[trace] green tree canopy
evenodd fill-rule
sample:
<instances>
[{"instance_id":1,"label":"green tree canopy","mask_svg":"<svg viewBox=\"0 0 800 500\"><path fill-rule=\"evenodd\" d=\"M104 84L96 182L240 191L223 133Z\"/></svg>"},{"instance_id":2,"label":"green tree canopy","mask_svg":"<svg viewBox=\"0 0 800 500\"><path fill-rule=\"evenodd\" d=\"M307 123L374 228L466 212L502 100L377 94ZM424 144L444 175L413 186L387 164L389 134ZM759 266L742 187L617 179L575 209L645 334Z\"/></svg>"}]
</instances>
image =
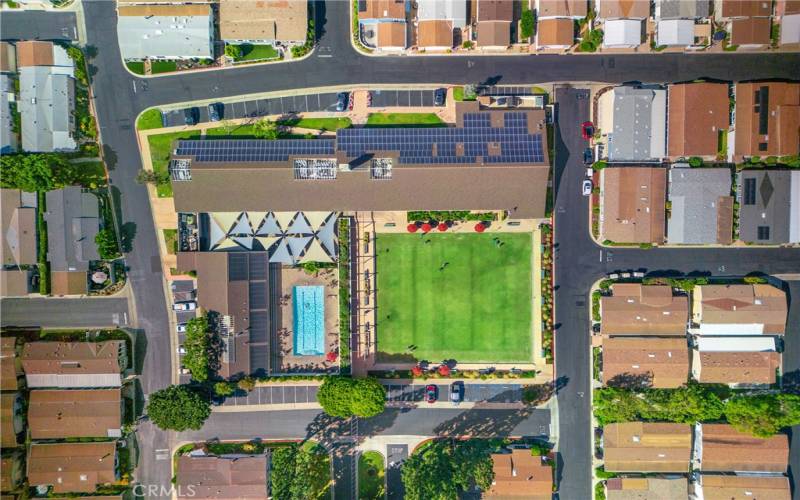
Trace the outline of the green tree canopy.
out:
<instances>
[{"instance_id":1,"label":"green tree canopy","mask_svg":"<svg viewBox=\"0 0 800 500\"><path fill-rule=\"evenodd\" d=\"M727 401L725 407L725 414L730 424L739 430L761 437L768 437L777 433L782 429L800 424L800 396L792 394L764 394L760 395L735 397Z\"/></svg>"},{"instance_id":2,"label":"green tree canopy","mask_svg":"<svg viewBox=\"0 0 800 500\"><path fill-rule=\"evenodd\" d=\"M209 370L209 325L206 317L191 318L187 323L184 344L185 353L183 357L183 364L191 373L192 378L199 382L204 382L208 380Z\"/></svg>"},{"instance_id":3,"label":"green tree canopy","mask_svg":"<svg viewBox=\"0 0 800 500\"><path fill-rule=\"evenodd\" d=\"M119 249L114 231L109 228L99 230L95 237L95 241L100 258L106 260L112 260L120 256Z\"/></svg>"},{"instance_id":4,"label":"green tree canopy","mask_svg":"<svg viewBox=\"0 0 800 500\"><path fill-rule=\"evenodd\" d=\"M229 382L223 381L219 381L214 384L214 391L217 396L221 396L223 397L232 395L234 392L234 388Z\"/></svg>"},{"instance_id":5,"label":"green tree canopy","mask_svg":"<svg viewBox=\"0 0 800 500\"><path fill-rule=\"evenodd\" d=\"M594 394L593 404L596 417L601 425L618 422L637 420L689 423L718 420L722 417L724 405L711 386L693 383L677 389L648 389L641 391L610 387L597 389Z\"/></svg>"},{"instance_id":6,"label":"green tree canopy","mask_svg":"<svg viewBox=\"0 0 800 500\"><path fill-rule=\"evenodd\" d=\"M238 45L232 45L230 44L225 46L225 55L234 59L239 59L242 55L242 48Z\"/></svg>"},{"instance_id":7,"label":"green tree canopy","mask_svg":"<svg viewBox=\"0 0 800 500\"><path fill-rule=\"evenodd\" d=\"M3 155L0 159L0 185L5 188L14 188L29 192L42 191L47 191L60 188L73 182L72 171L63 157L55 154L17 154L13 155Z\"/></svg>"},{"instance_id":8,"label":"green tree canopy","mask_svg":"<svg viewBox=\"0 0 800 500\"><path fill-rule=\"evenodd\" d=\"M401 472L406 498L412 500L455 500L463 492L475 485L484 490L489 488L494 477L490 449L485 441L435 441L410 457L404 462Z\"/></svg>"},{"instance_id":9,"label":"green tree canopy","mask_svg":"<svg viewBox=\"0 0 800 500\"><path fill-rule=\"evenodd\" d=\"M534 35L535 22L534 13L530 10L526 10L522 12L520 23L520 30L521 38L525 39L530 37Z\"/></svg>"},{"instance_id":10,"label":"green tree canopy","mask_svg":"<svg viewBox=\"0 0 800 500\"><path fill-rule=\"evenodd\" d=\"M384 388L376 378L363 378L355 379L344 377L329 377L323 383L318 392L317 398L324 411L330 415L345 418L352 416L369 417L377 415L384 411L386 393Z\"/></svg>"},{"instance_id":11,"label":"green tree canopy","mask_svg":"<svg viewBox=\"0 0 800 500\"><path fill-rule=\"evenodd\" d=\"M188 429L199 430L210 415L211 411L210 404L207 399L186 385L173 385L155 392L150 395L146 410L150 420L160 428L166 430L184 431Z\"/></svg>"},{"instance_id":12,"label":"green tree canopy","mask_svg":"<svg viewBox=\"0 0 800 500\"><path fill-rule=\"evenodd\" d=\"M295 500L318 499L324 497L329 492L330 480L330 469L329 456L321 446L311 443L306 443L301 446L295 444L274 449L271 458L271 471L270 478L273 497L277 500Z\"/></svg>"},{"instance_id":13,"label":"green tree canopy","mask_svg":"<svg viewBox=\"0 0 800 500\"><path fill-rule=\"evenodd\" d=\"M279 134L278 123L269 120L263 119L254 124L254 135L259 138L263 139L274 140L278 138Z\"/></svg>"}]
</instances>

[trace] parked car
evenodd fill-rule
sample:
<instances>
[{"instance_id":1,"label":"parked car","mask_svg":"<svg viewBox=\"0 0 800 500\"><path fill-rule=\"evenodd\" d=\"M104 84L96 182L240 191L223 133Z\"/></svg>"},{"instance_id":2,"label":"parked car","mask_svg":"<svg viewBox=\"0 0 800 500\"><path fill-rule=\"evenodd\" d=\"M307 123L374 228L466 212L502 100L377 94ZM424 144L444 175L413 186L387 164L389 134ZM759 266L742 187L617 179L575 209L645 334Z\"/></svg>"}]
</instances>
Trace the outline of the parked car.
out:
<instances>
[{"instance_id":1,"label":"parked car","mask_svg":"<svg viewBox=\"0 0 800 500\"><path fill-rule=\"evenodd\" d=\"M437 398L437 393L438 391L437 386L433 384L428 384L425 389L425 401L430 404L436 402Z\"/></svg>"},{"instance_id":2,"label":"parked car","mask_svg":"<svg viewBox=\"0 0 800 500\"><path fill-rule=\"evenodd\" d=\"M581 131L583 139L589 141L594 135L594 128L592 122L588 121L581 124Z\"/></svg>"},{"instance_id":3,"label":"parked car","mask_svg":"<svg viewBox=\"0 0 800 500\"><path fill-rule=\"evenodd\" d=\"M188 375L191 373L189 369L185 367L181 366L179 370L179 373L182 375Z\"/></svg>"},{"instance_id":4,"label":"parked car","mask_svg":"<svg viewBox=\"0 0 800 500\"><path fill-rule=\"evenodd\" d=\"M594 171L591 167L587 168L585 173L586 177L591 179L593 177Z\"/></svg>"},{"instance_id":5,"label":"parked car","mask_svg":"<svg viewBox=\"0 0 800 500\"><path fill-rule=\"evenodd\" d=\"M340 112L347 110L348 106L349 98L349 92L340 92L337 96L337 101L336 110Z\"/></svg>"},{"instance_id":6,"label":"parked car","mask_svg":"<svg viewBox=\"0 0 800 500\"><path fill-rule=\"evenodd\" d=\"M186 333L187 329L187 324L185 323L178 323L176 327L176 332L179 333Z\"/></svg>"},{"instance_id":7,"label":"parked car","mask_svg":"<svg viewBox=\"0 0 800 500\"><path fill-rule=\"evenodd\" d=\"M593 152L591 148L587 148L584 150L583 157L583 161L585 165L590 165L593 163L594 159Z\"/></svg>"},{"instance_id":8,"label":"parked car","mask_svg":"<svg viewBox=\"0 0 800 500\"><path fill-rule=\"evenodd\" d=\"M223 116L224 110L224 105L221 103L212 103L208 105L208 110L209 120L212 122L216 122L221 120Z\"/></svg>"},{"instance_id":9,"label":"parked car","mask_svg":"<svg viewBox=\"0 0 800 500\"><path fill-rule=\"evenodd\" d=\"M197 305L193 300L188 302L182 302L174 303L172 307L174 311L192 311L196 309Z\"/></svg>"},{"instance_id":10,"label":"parked car","mask_svg":"<svg viewBox=\"0 0 800 500\"><path fill-rule=\"evenodd\" d=\"M450 387L450 398L451 402L457 404L463 401L464 393L464 386L463 382L453 382Z\"/></svg>"},{"instance_id":11,"label":"parked car","mask_svg":"<svg viewBox=\"0 0 800 500\"><path fill-rule=\"evenodd\" d=\"M184 121L185 125L191 126L196 125L199 121L199 109L196 107L193 107L184 109Z\"/></svg>"},{"instance_id":12,"label":"parked car","mask_svg":"<svg viewBox=\"0 0 800 500\"><path fill-rule=\"evenodd\" d=\"M434 91L434 106L444 106L446 101L446 89L442 88L439 88Z\"/></svg>"},{"instance_id":13,"label":"parked car","mask_svg":"<svg viewBox=\"0 0 800 500\"><path fill-rule=\"evenodd\" d=\"M588 196L592 194L593 184L591 180L587 179L583 181L582 186L582 192L583 196Z\"/></svg>"},{"instance_id":14,"label":"parked car","mask_svg":"<svg viewBox=\"0 0 800 500\"><path fill-rule=\"evenodd\" d=\"M179 345L176 350L177 350L177 353L181 355L185 355L186 354L186 350L184 346L183 345Z\"/></svg>"}]
</instances>

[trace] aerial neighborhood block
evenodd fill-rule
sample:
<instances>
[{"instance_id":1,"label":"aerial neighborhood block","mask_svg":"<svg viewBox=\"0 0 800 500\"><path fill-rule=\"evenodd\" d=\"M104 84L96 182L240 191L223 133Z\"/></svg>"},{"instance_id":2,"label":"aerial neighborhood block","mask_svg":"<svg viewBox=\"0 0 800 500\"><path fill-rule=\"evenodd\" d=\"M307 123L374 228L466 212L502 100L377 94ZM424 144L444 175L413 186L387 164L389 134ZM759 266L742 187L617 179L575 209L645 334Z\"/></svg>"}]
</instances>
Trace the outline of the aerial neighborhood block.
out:
<instances>
[{"instance_id":1,"label":"aerial neighborhood block","mask_svg":"<svg viewBox=\"0 0 800 500\"><path fill-rule=\"evenodd\" d=\"M705 472L768 473L785 473L789 464L789 440L786 434L777 434L768 438L762 438L749 435L736 430L733 426L725 424L697 424L695 435L695 468Z\"/></svg>"},{"instance_id":2,"label":"aerial neighborhood block","mask_svg":"<svg viewBox=\"0 0 800 500\"><path fill-rule=\"evenodd\" d=\"M120 387L122 383L121 373L127 366L127 351L125 342L116 340L100 342L48 342L42 341L25 343L21 358L28 388L83 388Z\"/></svg>"},{"instance_id":3,"label":"aerial neighborhood block","mask_svg":"<svg viewBox=\"0 0 800 500\"><path fill-rule=\"evenodd\" d=\"M84 443L34 443L30 445L27 458L27 476L31 487L50 486L54 493L90 493L96 491L98 486L112 483L118 480L116 442L98 442Z\"/></svg>"},{"instance_id":4,"label":"aerial neighborhood block","mask_svg":"<svg viewBox=\"0 0 800 500\"><path fill-rule=\"evenodd\" d=\"M117 438L122 436L122 400L119 388L113 389L83 390L31 390L28 408L28 424L31 431L31 438L37 440L89 437L94 438Z\"/></svg>"},{"instance_id":5,"label":"aerial neighborhood block","mask_svg":"<svg viewBox=\"0 0 800 500\"><path fill-rule=\"evenodd\" d=\"M659 336L685 336L688 319L688 297L681 295L674 295L670 286L631 284L616 284L611 287L612 295L601 297L601 312L602 316L601 333L605 335Z\"/></svg>"},{"instance_id":6,"label":"aerial neighborhood block","mask_svg":"<svg viewBox=\"0 0 800 500\"><path fill-rule=\"evenodd\" d=\"M674 166L669 171L669 201L671 205L667 227L667 242L671 244L731 244L733 237L733 208L734 198L731 194L731 171L726 168L704 168L700 169L684 168Z\"/></svg>"},{"instance_id":7,"label":"aerial neighborhood block","mask_svg":"<svg viewBox=\"0 0 800 500\"><path fill-rule=\"evenodd\" d=\"M735 89L736 96L735 113L735 155L737 160L742 158L793 155L800 153L800 83L786 82L755 82L751 83L737 83ZM746 3L733 1L732 4ZM760 4L765 2L755 2Z\"/></svg>"},{"instance_id":8,"label":"aerial neighborhood block","mask_svg":"<svg viewBox=\"0 0 800 500\"><path fill-rule=\"evenodd\" d=\"M210 59L214 57L213 43L214 39L214 18L211 4L148 4L144 5L119 5L117 31L122 59L137 61L147 59Z\"/></svg>"},{"instance_id":9,"label":"aerial neighborhood block","mask_svg":"<svg viewBox=\"0 0 800 500\"><path fill-rule=\"evenodd\" d=\"M681 337L669 338L634 337L609 337L603 339L602 377L605 385L630 387L634 386L660 388L677 388L687 383L689 372L689 351L687 340Z\"/></svg>"},{"instance_id":10,"label":"aerial neighborhood block","mask_svg":"<svg viewBox=\"0 0 800 500\"><path fill-rule=\"evenodd\" d=\"M746 169L739 172L737 178L737 200L739 204L739 234L742 241L750 243L767 244L800 243L800 171L751 169Z\"/></svg>"},{"instance_id":11,"label":"aerial neighborhood block","mask_svg":"<svg viewBox=\"0 0 800 500\"><path fill-rule=\"evenodd\" d=\"M693 292L692 319L694 333L701 335L748 336L771 335L784 335L787 316L787 305L786 294L781 290L768 284L743 284L741 285L703 285L695 287Z\"/></svg>"},{"instance_id":12,"label":"aerial neighborhood block","mask_svg":"<svg viewBox=\"0 0 800 500\"><path fill-rule=\"evenodd\" d=\"M358 3L359 32L361 43L368 47L383 50L396 51L405 49L409 46L407 17L410 15L407 0L367 0Z\"/></svg>"},{"instance_id":13,"label":"aerial neighborhood block","mask_svg":"<svg viewBox=\"0 0 800 500\"><path fill-rule=\"evenodd\" d=\"M668 86L668 156L673 159L685 158L695 156L715 160L720 150L719 146L722 134L727 132L730 127L729 90L728 84L707 82L697 83L672 84ZM682 6L692 2L680 2Z\"/></svg>"},{"instance_id":14,"label":"aerial neighborhood block","mask_svg":"<svg viewBox=\"0 0 800 500\"><path fill-rule=\"evenodd\" d=\"M23 41L16 44L20 91L19 110L21 114L21 141L22 149L28 152L50 152L74 150L77 146L75 135L76 124L74 116L75 98L74 62L67 54L65 49L50 42L38 41Z\"/></svg>"},{"instance_id":15,"label":"aerial neighborhood block","mask_svg":"<svg viewBox=\"0 0 800 500\"><path fill-rule=\"evenodd\" d=\"M770 44L771 38L771 26L772 2L766 2L762 0L715 0L714 9L716 22L720 25L725 27L728 34L730 45L739 46L746 48L759 48Z\"/></svg>"},{"instance_id":16,"label":"aerial neighborhood block","mask_svg":"<svg viewBox=\"0 0 800 500\"><path fill-rule=\"evenodd\" d=\"M269 455L230 455L218 456L189 454L178 457L176 476L180 498L210 499L231 498L267 500L269 498L267 488L269 482L268 463Z\"/></svg>"},{"instance_id":17,"label":"aerial neighborhood block","mask_svg":"<svg viewBox=\"0 0 800 500\"><path fill-rule=\"evenodd\" d=\"M621 243L661 244L666 241L665 207L666 197L666 169L659 167L625 167L604 168L600 173L600 215L599 228L600 240Z\"/></svg>"},{"instance_id":18,"label":"aerial neighborhood block","mask_svg":"<svg viewBox=\"0 0 800 500\"><path fill-rule=\"evenodd\" d=\"M689 471L692 447L692 427L686 424L641 422L624 422L605 425L603 429L604 459L604 469L609 472L672 473L685 473Z\"/></svg>"}]
</instances>

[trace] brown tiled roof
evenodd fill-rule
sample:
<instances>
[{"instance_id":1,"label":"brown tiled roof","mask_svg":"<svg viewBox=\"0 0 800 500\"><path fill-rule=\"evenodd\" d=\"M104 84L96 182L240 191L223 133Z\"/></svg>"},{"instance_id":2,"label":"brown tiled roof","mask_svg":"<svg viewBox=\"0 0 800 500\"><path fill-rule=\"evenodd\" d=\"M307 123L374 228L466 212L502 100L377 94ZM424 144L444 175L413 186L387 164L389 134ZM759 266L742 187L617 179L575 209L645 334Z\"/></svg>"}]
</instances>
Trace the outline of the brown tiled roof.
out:
<instances>
[{"instance_id":1,"label":"brown tiled roof","mask_svg":"<svg viewBox=\"0 0 800 500\"><path fill-rule=\"evenodd\" d=\"M121 400L120 389L87 390L31 390L28 411L28 421L32 439L57 439L77 437L109 437L108 429L121 429Z\"/></svg>"},{"instance_id":2,"label":"brown tiled roof","mask_svg":"<svg viewBox=\"0 0 800 500\"><path fill-rule=\"evenodd\" d=\"M384 22L380 23L377 23L377 47L395 47L406 48L406 31L407 27L406 23L394 22Z\"/></svg>"},{"instance_id":3,"label":"brown tiled roof","mask_svg":"<svg viewBox=\"0 0 800 500\"><path fill-rule=\"evenodd\" d=\"M686 498L688 494L688 480L683 477L678 478L634 477L617 477L606 480L606 500L673 500Z\"/></svg>"},{"instance_id":4,"label":"brown tiled roof","mask_svg":"<svg viewBox=\"0 0 800 500\"><path fill-rule=\"evenodd\" d=\"M686 338L647 338L613 337L603 339L602 361L603 371L603 380L606 385L622 384L623 380L630 376L641 376L648 380L647 386L658 388L675 388L684 385L687 381L689 370L689 352Z\"/></svg>"},{"instance_id":5,"label":"brown tiled roof","mask_svg":"<svg viewBox=\"0 0 800 500\"><path fill-rule=\"evenodd\" d=\"M511 25L510 21L480 21L478 25L477 45L483 47L505 47L510 45L510 35Z\"/></svg>"},{"instance_id":6,"label":"brown tiled roof","mask_svg":"<svg viewBox=\"0 0 800 500\"><path fill-rule=\"evenodd\" d=\"M569 18L554 18L552 19L542 19L538 23L536 44L540 47L549 46L569 46L573 45L575 41L574 28L574 21Z\"/></svg>"},{"instance_id":7,"label":"brown tiled roof","mask_svg":"<svg viewBox=\"0 0 800 500\"><path fill-rule=\"evenodd\" d=\"M22 465L19 454L13 454L0 459L0 491L10 491L15 490L19 482L22 478Z\"/></svg>"},{"instance_id":8,"label":"brown tiled roof","mask_svg":"<svg viewBox=\"0 0 800 500\"><path fill-rule=\"evenodd\" d=\"M776 382L776 370L780 365L781 354L775 352L699 352L698 356L700 363L699 372L699 382L704 383L743 384L772 384Z\"/></svg>"},{"instance_id":9,"label":"brown tiled roof","mask_svg":"<svg viewBox=\"0 0 800 500\"><path fill-rule=\"evenodd\" d=\"M150 5L133 5L119 6L118 9L119 16L128 17L139 17L156 16L160 17L169 16L207 16L211 15L211 6L206 4L180 4L158 5L148 4Z\"/></svg>"},{"instance_id":10,"label":"brown tiled roof","mask_svg":"<svg viewBox=\"0 0 800 500\"><path fill-rule=\"evenodd\" d=\"M543 462L542 457L533 456L530 449L515 449L509 454L491 454L495 476L491 488L483 494L485 498L524 498L530 500L548 500L552 497L553 485L553 470L551 466Z\"/></svg>"},{"instance_id":11,"label":"brown tiled roof","mask_svg":"<svg viewBox=\"0 0 800 500\"><path fill-rule=\"evenodd\" d=\"M43 485L52 485L55 493L78 492L93 492L98 484L107 484L115 481L116 442L98 442L88 443L31 444L28 452L27 471L30 486Z\"/></svg>"},{"instance_id":12,"label":"brown tiled roof","mask_svg":"<svg viewBox=\"0 0 800 500\"><path fill-rule=\"evenodd\" d=\"M88 289L88 279L86 271L51 271L51 293L56 296L63 295L79 295L86 294Z\"/></svg>"},{"instance_id":13,"label":"brown tiled roof","mask_svg":"<svg viewBox=\"0 0 800 500\"><path fill-rule=\"evenodd\" d=\"M14 57L15 50L14 46L9 43L4 41L0 41L0 72L6 72L15 70Z\"/></svg>"},{"instance_id":14,"label":"brown tiled roof","mask_svg":"<svg viewBox=\"0 0 800 500\"><path fill-rule=\"evenodd\" d=\"M670 85L668 89L669 97L668 152L669 156L705 156L716 155L720 130L727 130L729 126L729 101L727 84L703 82Z\"/></svg>"},{"instance_id":15,"label":"brown tiled roof","mask_svg":"<svg viewBox=\"0 0 800 500\"><path fill-rule=\"evenodd\" d=\"M24 371L27 375L34 374L117 374L121 372L118 357L120 349L124 346L124 342L119 340L99 342L29 342L24 345L23 352L21 357Z\"/></svg>"},{"instance_id":16,"label":"brown tiled roof","mask_svg":"<svg viewBox=\"0 0 800 500\"><path fill-rule=\"evenodd\" d=\"M220 0L219 7L219 20L220 38L224 40L266 40L273 39L281 41L300 41L305 39L308 25L308 14L306 2L295 0Z\"/></svg>"},{"instance_id":17,"label":"brown tiled roof","mask_svg":"<svg viewBox=\"0 0 800 500\"><path fill-rule=\"evenodd\" d=\"M736 87L736 120L735 151L736 155L752 156L791 155L800 153L800 131L800 83L766 82L738 83ZM756 92L760 92L766 87L768 98L764 100L765 109L760 110L760 102L756 101ZM759 129L760 113L764 114L767 125L767 134L762 134ZM759 143L766 143L767 149L763 151L759 150Z\"/></svg>"},{"instance_id":18,"label":"brown tiled roof","mask_svg":"<svg viewBox=\"0 0 800 500\"><path fill-rule=\"evenodd\" d=\"M477 0L477 21L480 23L486 21L513 21L514 7L514 0Z\"/></svg>"},{"instance_id":19,"label":"brown tiled roof","mask_svg":"<svg viewBox=\"0 0 800 500\"><path fill-rule=\"evenodd\" d=\"M17 65L20 69L22 67L39 66L46 66L54 64L53 47L52 42L38 41L22 41L16 43L17 59Z\"/></svg>"},{"instance_id":20,"label":"brown tiled roof","mask_svg":"<svg viewBox=\"0 0 800 500\"><path fill-rule=\"evenodd\" d=\"M601 239L623 243L664 243L665 236L666 169L654 167L617 167L602 169L601 174Z\"/></svg>"},{"instance_id":21,"label":"brown tiled roof","mask_svg":"<svg viewBox=\"0 0 800 500\"><path fill-rule=\"evenodd\" d=\"M778 434L768 438L759 438L737 431L733 426L725 424L702 424L701 470L715 472L773 472L782 473L787 470L789 459L789 440L787 434Z\"/></svg>"},{"instance_id":22,"label":"brown tiled roof","mask_svg":"<svg viewBox=\"0 0 800 500\"><path fill-rule=\"evenodd\" d=\"M3 393L0 397L0 446L4 448L11 448L16 447L18 443L14 423L15 415L14 406L19 394L17 391L12 393Z\"/></svg>"},{"instance_id":23,"label":"brown tiled roof","mask_svg":"<svg viewBox=\"0 0 800 500\"><path fill-rule=\"evenodd\" d=\"M1 189L0 196L2 226L0 229L2 241L0 248L0 254L3 265L31 265L37 263L37 254L35 208L22 206L21 191L14 189Z\"/></svg>"},{"instance_id":24,"label":"brown tiled roof","mask_svg":"<svg viewBox=\"0 0 800 500\"><path fill-rule=\"evenodd\" d=\"M0 272L0 297L5 297L24 296L28 294L29 290L29 278L28 271L12 269L2 269Z\"/></svg>"},{"instance_id":25,"label":"brown tiled roof","mask_svg":"<svg viewBox=\"0 0 800 500\"><path fill-rule=\"evenodd\" d=\"M267 455L253 456L245 456L234 458L223 458L212 456L195 457L184 455L179 458L177 476L182 494L195 499L267 499Z\"/></svg>"},{"instance_id":26,"label":"brown tiled roof","mask_svg":"<svg viewBox=\"0 0 800 500\"><path fill-rule=\"evenodd\" d=\"M776 15L782 16L783 15L795 14L800 13L800 0L776 0Z\"/></svg>"},{"instance_id":27,"label":"brown tiled roof","mask_svg":"<svg viewBox=\"0 0 800 500\"><path fill-rule=\"evenodd\" d=\"M685 336L688 317L688 298L684 296L673 296L671 286L629 284L615 284L612 288L612 296L601 297L601 310L602 316L601 333L611 335L666 335Z\"/></svg>"},{"instance_id":28,"label":"brown tiled roof","mask_svg":"<svg viewBox=\"0 0 800 500\"><path fill-rule=\"evenodd\" d=\"M785 293L778 288L765 284L743 285L702 285L695 288L695 302L699 304L701 322L709 324L764 324L764 334L784 334L787 315L787 302Z\"/></svg>"},{"instance_id":29,"label":"brown tiled roof","mask_svg":"<svg viewBox=\"0 0 800 500\"><path fill-rule=\"evenodd\" d=\"M730 43L733 45L765 45L770 43L771 23L770 18L746 18L742 19L735 19L731 21L730 36Z\"/></svg>"},{"instance_id":30,"label":"brown tiled roof","mask_svg":"<svg viewBox=\"0 0 800 500\"><path fill-rule=\"evenodd\" d=\"M587 0L539 0L538 5L538 18L553 16L556 17L586 17L588 4Z\"/></svg>"},{"instance_id":31,"label":"brown tiled roof","mask_svg":"<svg viewBox=\"0 0 800 500\"><path fill-rule=\"evenodd\" d=\"M704 500L791 500L790 484L788 477L782 476L778 477L752 476L713 475L701 474L703 496Z\"/></svg>"},{"instance_id":32,"label":"brown tiled roof","mask_svg":"<svg viewBox=\"0 0 800 500\"><path fill-rule=\"evenodd\" d=\"M722 0L722 6L721 17L741 17L764 16L770 16L772 11L772 0Z\"/></svg>"},{"instance_id":33,"label":"brown tiled roof","mask_svg":"<svg viewBox=\"0 0 800 500\"><path fill-rule=\"evenodd\" d=\"M418 22L418 42L418 46L422 48L429 47L452 47L453 43L453 28L452 21L446 20L426 20Z\"/></svg>"},{"instance_id":34,"label":"brown tiled roof","mask_svg":"<svg viewBox=\"0 0 800 500\"><path fill-rule=\"evenodd\" d=\"M359 12L359 19L406 19L405 6L405 0L366 0L365 5L365 10ZM359 1L359 6L363 3Z\"/></svg>"},{"instance_id":35,"label":"brown tiled roof","mask_svg":"<svg viewBox=\"0 0 800 500\"><path fill-rule=\"evenodd\" d=\"M691 427L684 424L664 423L628 422L605 425L603 432L605 470L612 472L669 472L684 473L688 472L692 441Z\"/></svg>"},{"instance_id":36,"label":"brown tiled roof","mask_svg":"<svg viewBox=\"0 0 800 500\"><path fill-rule=\"evenodd\" d=\"M16 390L18 387L17 375L22 374L18 368L18 364L16 360L16 352L15 348L16 342L16 337L2 337L0 340L0 390L5 391L12 390Z\"/></svg>"},{"instance_id":37,"label":"brown tiled roof","mask_svg":"<svg viewBox=\"0 0 800 500\"><path fill-rule=\"evenodd\" d=\"M645 18L649 17L650 11L650 2L639 0L601 0L600 7L599 18L603 19L624 18Z\"/></svg>"}]
</instances>

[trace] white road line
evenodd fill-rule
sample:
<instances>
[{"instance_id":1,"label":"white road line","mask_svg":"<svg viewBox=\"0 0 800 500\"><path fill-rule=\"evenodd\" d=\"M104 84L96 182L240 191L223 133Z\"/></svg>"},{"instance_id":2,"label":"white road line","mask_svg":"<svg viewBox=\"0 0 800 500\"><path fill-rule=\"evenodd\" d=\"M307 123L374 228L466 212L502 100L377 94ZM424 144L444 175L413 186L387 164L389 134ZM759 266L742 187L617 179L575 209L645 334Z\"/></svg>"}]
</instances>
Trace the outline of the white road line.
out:
<instances>
[{"instance_id":1,"label":"white road line","mask_svg":"<svg viewBox=\"0 0 800 500\"><path fill-rule=\"evenodd\" d=\"M123 312L124 322L123 324L127 325L128 323L128 321L127 312Z\"/></svg>"},{"instance_id":2,"label":"white road line","mask_svg":"<svg viewBox=\"0 0 800 500\"><path fill-rule=\"evenodd\" d=\"M599 260L602 264L603 258L603 251L601 250L600 253Z\"/></svg>"},{"instance_id":3,"label":"white road line","mask_svg":"<svg viewBox=\"0 0 800 500\"><path fill-rule=\"evenodd\" d=\"M134 93L138 92L137 91L136 82L135 80L133 81L132 82Z\"/></svg>"},{"instance_id":4,"label":"white road line","mask_svg":"<svg viewBox=\"0 0 800 500\"><path fill-rule=\"evenodd\" d=\"M330 58L334 56L330 55L323 55L321 54L316 57L323 58Z\"/></svg>"}]
</instances>

